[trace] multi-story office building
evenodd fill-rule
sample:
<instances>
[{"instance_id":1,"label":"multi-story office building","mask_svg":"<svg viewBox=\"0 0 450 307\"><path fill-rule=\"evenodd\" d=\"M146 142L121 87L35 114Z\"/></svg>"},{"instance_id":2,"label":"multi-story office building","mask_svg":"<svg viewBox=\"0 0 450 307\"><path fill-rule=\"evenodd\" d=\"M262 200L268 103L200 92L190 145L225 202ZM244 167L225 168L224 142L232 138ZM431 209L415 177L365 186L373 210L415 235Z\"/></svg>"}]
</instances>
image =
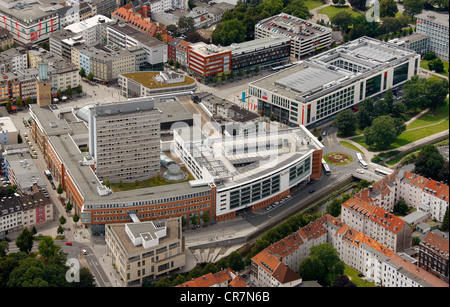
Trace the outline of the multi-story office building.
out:
<instances>
[{"instance_id":1,"label":"multi-story office building","mask_svg":"<svg viewBox=\"0 0 450 307\"><path fill-rule=\"evenodd\" d=\"M426 35L418 33L414 33L412 34L404 37L392 39L388 42L395 43L398 45L414 51L418 54L422 55L428 51L429 49L429 37Z\"/></svg>"},{"instance_id":2,"label":"multi-story office building","mask_svg":"<svg viewBox=\"0 0 450 307\"><path fill-rule=\"evenodd\" d=\"M121 277L121 286L131 286L141 284L146 280L154 280L171 272L183 268L186 261L184 242L182 234L181 218L171 218L164 220L160 220L141 222L134 216L135 222L133 223L108 225L106 228L105 239L109 253L111 253L112 263L116 271Z\"/></svg>"},{"instance_id":3,"label":"multi-story office building","mask_svg":"<svg viewBox=\"0 0 450 307\"><path fill-rule=\"evenodd\" d=\"M83 21L77 22L65 27L65 29L71 32L77 36L81 36L87 46L94 46L98 44L106 44L106 28L107 24L112 22L112 19L102 15L97 15Z\"/></svg>"},{"instance_id":4,"label":"multi-story office building","mask_svg":"<svg viewBox=\"0 0 450 307\"><path fill-rule=\"evenodd\" d=\"M266 37L279 36L287 37L291 40L290 47L290 56L299 59L308 55L312 55L315 51L325 47L329 47L331 43L331 28L315 24L297 17L282 13L281 14L264 19L258 22L255 26L255 39Z\"/></svg>"},{"instance_id":5,"label":"multi-story office building","mask_svg":"<svg viewBox=\"0 0 450 307\"><path fill-rule=\"evenodd\" d=\"M290 52L290 38L277 36L275 37L267 37L253 40L237 44L233 44L224 48L232 52L231 69L235 71L241 69L244 71L249 68L251 69L258 66L260 70L268 69L273 66L279 66L289 62Z\"/></svg>"},{"instance_id":6,"label":"multi-story office building","mask_svg":"<svg viewBox=\"0 0 450 307\"><path fill-rule=\"evenodd\" d=\"M122 22L115 23L107 25L107 44L109 45L116 46L121 49L128 49L138 47L142 48L145 52L144 62L139 64L139 66L149 68L152 70L158 70L163 67L164 63L168 61L168 45L159 40L128 25Z\"/></svg>"},{"instance_id":7,"label":"multi-story office building","mask_svg":"<svg viewBox=\"0 0 450 307\"><path fill-rule=\"evenodd\" d=\"M427 51L431 51L435 53L437 57L447 61L449 60L449 17L448 13L442 14L437 12L429 11L423 11L422 13L415 16L417 20L416 27L416 32L422 34L427 35L429 38Z\"/></svg>"},{"instance_id":8,"label":"multi-story office building","mask_svg":"<svg viewBox=\"0 0 450 307\"><path fill-rule=\"evenodd\" d=\"M222 47L204 43L205 42L200 42L188 45L187 59L188 71L192 73L196 77L202 80L206 81L210 79L214 76L220 75L224 73L227 74L231 71L231 56L232 52Z\"/></svg>"},{"instance_id":9,"label":"multi-story office building","mask_svg":"<svg viewBox=\"0 0 450 307\"><path fill-rule=\"evenodd\" d=\"M202 215L207 214L215 220L215 184L192 186L187 182L176 183L126 191L114 191L106 187L101 180L97 177L94 160L91 155L79 149L88 146L89 130L83 122L73 120L73 111L64 110L55 105L40 107L36 105L30 105L30 113L32 130L30 134L40 150L55 181L60 183L68 200L74 205L74 210L81 218L81 223L93 236L105 234L105 223L120 223L131 222L131 215L135 214L141 221L145 221L182 216L190 225L192 216L196 216L198 221ZM142 131L141 126L135 131Z\"/></svg>"},{"instance_id":10,"label":"multi-story office building","mask_svg":"<svg viewBox=\"0 0 450 307\"><path fill-rule=\"evenodd\" d=\"M256 210L268 206L290 194L290 189L301 182L321 177L322 144L306 129L302 126L294 129L278 129L278 125L270 125L266 129L264 123L254 123L259 126L256 133L246 135L230 132L229 137L210 135L207 141L201 131L195 126L191 128L174 129L174 152L184 163L197 180L198 184L205 184L213 181L217 188L216 199L216 221L235 217L238 211L245 209Z\"/></svg>"},{"instance_id":11,"label":"multi-story office building","mask_svg":"<svg viewBox=\"0 0 450 307\"><path fill-rule=\"evenodd\" d=\"M426 236L424 240L420 242L419 249L419 266L429 272L439 277L448 283L449 279L449 240L443 236L433 232L429 232Z\"/></svg>"},{"instance_id":12,"label":"multi-story office building","mask_svg":"<svg viewBox=\"0 0 450 307\"><path fill-rule=\"evenodd\" d=\"M18 142L18 137L19 131L15 126L13 122L10 117L0 117L0 144L5 144L3 145L12 144L17 144Z\"/></svg>"},{"instance_id":13,"label":"multi-story office building","mask_svg":"<svg viewBox=\"0 0 450 307\"><path fill-rule=\"evenodd\" d=\"M131 101L109 104L95 105L91 110L89 125L90 130L89 139L89 152L94 157L96 174L102 181L108 178L110 182L132 182L150 178L156 175L160 169L160 112L155 108L153 99L136 99Z\"/></svg>"},{"instance_id":14,"label":"multi-story office building","mask_svg":"<svg viewBox=\"0 0 450 307\"><path fill-rule=\"evenodd\" d=\"M248 92L253 103L258 105L258 110L263 111L265 116L274 116L276 120L290 126L303 125L307 126L316 125L332 119L340 111L354 106L366 98L382 95L387 89L398 87L418 73L420 55L391 43L387 43L367 37L363 37L308 59L289 68L250 83Z\"/></svg>"},{"instance_id":15,"label":"multi-story office building","mask_svg":"<svg viewBox=\"0 0 450 307\"><path fill-rule=\"evenodd\" d=\"M8 30L16 41L22 44L36 43L47 39L51 37L52 33L60 29L60 24L59 9L63 7L52 0L31 0L27 1L3 0L0 3L0 20L2 20L0 26Z\"/></svg>"},{"instance_id":16,"label":"multi-story office building","mask_svg":"<svg viewBox=\"0 0 450 307\"><path fill-rule=\"evenodd\" d=\"M69 61L72 62L72 49L77 46L84 45L84 40L82 36L77 35L66 29L64 29L55 32L50 38L49 41L50 48L50 52L58 56L60 56Z\"/></svg>"}]
</instances>

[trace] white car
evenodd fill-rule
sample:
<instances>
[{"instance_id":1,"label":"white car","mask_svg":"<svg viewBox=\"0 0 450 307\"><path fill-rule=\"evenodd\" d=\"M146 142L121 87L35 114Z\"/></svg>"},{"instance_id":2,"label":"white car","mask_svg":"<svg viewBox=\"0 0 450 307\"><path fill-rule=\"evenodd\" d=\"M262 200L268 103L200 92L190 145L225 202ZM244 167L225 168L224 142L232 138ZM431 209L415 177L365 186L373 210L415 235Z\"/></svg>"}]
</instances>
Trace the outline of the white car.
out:
<instances>
[{"instance_id":1,"label":"white car","mask_svg":"<svg viewBox=\"0 0 450 307\"><path fill-rule=\"evenodd\" d=\"M356 172L360 174L364 174L364 171L361 169L357 169Z\"/></svg>"}]
</instances>

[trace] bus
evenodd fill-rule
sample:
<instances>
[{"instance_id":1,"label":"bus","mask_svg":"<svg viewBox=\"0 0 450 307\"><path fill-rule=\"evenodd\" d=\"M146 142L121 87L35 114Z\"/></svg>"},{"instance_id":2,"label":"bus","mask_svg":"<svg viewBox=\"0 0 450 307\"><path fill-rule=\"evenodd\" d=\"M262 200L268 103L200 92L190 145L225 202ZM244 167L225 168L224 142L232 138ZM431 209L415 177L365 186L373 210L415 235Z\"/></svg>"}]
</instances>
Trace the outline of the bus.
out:
<instances>
[{"instance_id":1,"label":"bus","mask_svg":"<svg viewBox=\"0 0 450 307\"><path fill-rule=\"evenodd\" d=\"M331 173L331 172L330 168L324 159L322 159L322 164L324 168L325 172L326 175L330 175Z\"/></svg>"},{"instance_id":2,"label":"bus","mask_svg":"<svg viewBox=\"0 0 450 307\"><path fill-rule=\"evenodd\" d=\"M357 152L359 153L356 153L359 165L363 168L366 169L368 168L368 165L364 160L361 154L362 153Z\"/></svg>"},{"instance_id":3,"label":"bus","mask_svg":"<svg viewBox=\"0 0 450 307\"><path fill-rule=\"evenodd\" d=\"M387 176L391 174L392 173L379 169L375 169L375 173L382 176Z\"/></svg>"}]
</instances>

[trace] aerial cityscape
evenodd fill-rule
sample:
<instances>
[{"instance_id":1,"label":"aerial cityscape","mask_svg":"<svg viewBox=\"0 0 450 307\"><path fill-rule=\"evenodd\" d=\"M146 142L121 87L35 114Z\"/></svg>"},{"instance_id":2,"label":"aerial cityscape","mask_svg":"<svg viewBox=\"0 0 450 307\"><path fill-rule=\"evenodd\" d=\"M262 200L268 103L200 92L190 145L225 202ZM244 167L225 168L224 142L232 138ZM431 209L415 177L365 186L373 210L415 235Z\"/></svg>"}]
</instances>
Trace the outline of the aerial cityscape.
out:
<instances>
[{"instance_id":1,"label":"aerial cityscape","mask_svg":"<svg viewBox=\"0 0 450 307\"><path fill-rule=\"evenodd\" d=\"M449 287L449 0L0 0L0 196L0 287L175 288L171 299L180 302L274 302L270 288L400 287ZM222 292L192 292L194 288L220 288Z\"/></svg>"}]
</instances>

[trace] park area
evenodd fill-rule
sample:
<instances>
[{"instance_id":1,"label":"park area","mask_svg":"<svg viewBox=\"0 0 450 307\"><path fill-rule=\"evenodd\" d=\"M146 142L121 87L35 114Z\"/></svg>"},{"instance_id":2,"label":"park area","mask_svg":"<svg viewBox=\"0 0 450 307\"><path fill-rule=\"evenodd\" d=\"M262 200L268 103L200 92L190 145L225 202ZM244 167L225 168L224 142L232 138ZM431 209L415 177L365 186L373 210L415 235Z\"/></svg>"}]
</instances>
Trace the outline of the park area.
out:
<instances>
[{"instance_id":1,"label":"park area","mask_svg":"<svg viewBox=\"0 0 450 307\"><path fill-rule=\"evenodd\" d=\"M395 149L403 146L423 138L433 135L442 131L448 130L449 126L449 99L447 98L445 106L438 107L436 110L430 110L413 121L406 126L406 130L399 135L397 140L391 144L388 150ZM367 149L370 150L369 146L364 143L364 136L359 136L351 139Z\"/></svg>"},{"instance_id":2,"label":"park area","mask_svg":"<svg viewBox=\"0 0 450 307\"><path fill-rule=\"evenodd\" d=\"M361 13L354 11L351 7L345 6L337 6L329 5L329 6L322 8L318 10L318 13L327 15L331 20L336 14L345 11L351 14L353 18L358 16L362 14Z\"/></svg>"}]
</instances>

